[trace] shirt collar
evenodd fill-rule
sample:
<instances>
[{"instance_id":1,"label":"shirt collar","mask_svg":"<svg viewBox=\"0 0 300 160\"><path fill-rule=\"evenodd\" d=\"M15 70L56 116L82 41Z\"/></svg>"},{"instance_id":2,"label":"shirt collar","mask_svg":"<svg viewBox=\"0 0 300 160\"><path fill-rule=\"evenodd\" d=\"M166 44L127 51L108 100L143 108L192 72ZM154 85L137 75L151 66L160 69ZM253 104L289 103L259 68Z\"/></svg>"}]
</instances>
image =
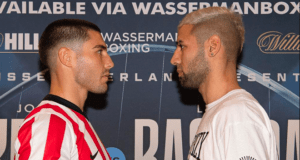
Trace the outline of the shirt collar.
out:
<instances>
[{"instance_id":1,"label":"shirt collar","mask_svg":"<svg viewBox=\"0 0 300 160\"><path fill-rule=\"evenodd\" d=\"M86 118L87 118L86 115L78 106L71 102L65 99L55 95L49 94L42 100L48 100L53 101L62 105L63 105L68 108L79 113L85 117Z\"/></svg>"}]
</instances>

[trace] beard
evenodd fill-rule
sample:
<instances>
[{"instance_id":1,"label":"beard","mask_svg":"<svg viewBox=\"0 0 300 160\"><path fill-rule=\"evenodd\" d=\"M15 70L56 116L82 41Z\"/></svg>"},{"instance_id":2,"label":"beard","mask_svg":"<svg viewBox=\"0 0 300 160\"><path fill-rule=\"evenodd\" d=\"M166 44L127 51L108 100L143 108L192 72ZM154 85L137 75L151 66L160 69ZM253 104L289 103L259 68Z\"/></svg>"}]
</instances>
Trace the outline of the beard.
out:
<instances>
[{"instance_id":1,"label":"beard","mask_svg":"<svg viewBox=\"0 0 300 160\"><path fill-rule=\"evenodd\" d=\"M204 56L204 51L202 48L198 53L197 57L191 61L188 65L188 72L186 73L183 72L182 76L180 77L179 78L181 85L186 88L198 89L201 84L205 81L208 74L210 70L208 64L208 63Z\"/></svg>"},{"instance_id":2,"label":"beard","mask_svg":"<svg viewBox=\"0 0 300 160\"><path fill-rule=\"evenodd\" d=\"M87 89L87 91L98 94L102 94L106 93L108 88L107 83L102 83L100 82L101 78L98 77L101 77L110 71L105 69L101 75L94 74L97 73L93 70L92 69L93 67L86 63L82 57L79 57L77 60L77 64L75 76L75 81L81 86Z\"/></svg>"}]
</instances>

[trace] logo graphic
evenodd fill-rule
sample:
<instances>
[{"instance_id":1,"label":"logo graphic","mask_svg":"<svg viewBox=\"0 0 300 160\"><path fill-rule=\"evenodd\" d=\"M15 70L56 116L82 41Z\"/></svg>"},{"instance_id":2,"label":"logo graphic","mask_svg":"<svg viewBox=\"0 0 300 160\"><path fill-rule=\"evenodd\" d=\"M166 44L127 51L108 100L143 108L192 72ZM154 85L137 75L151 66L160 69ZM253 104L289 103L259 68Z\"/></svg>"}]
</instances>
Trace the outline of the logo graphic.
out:
<instances>
[{"instance_id":1,"label":"logo graphic","mask_svg":"<svg viewBox=\"0 0 300 160\"><path fill-rule=\"evenodd\" d=\"M203 143L207 136L209 132L200 132L202 133L198 133L197 136L196 134L194 140L192 144L192 146L189 152L189 157L190 155L199 160L200 160L200 154L202 146Z\"/></svg>"},{"instance_id":2,"label":"logo graphic","mask_svg":"<svg viewBox=\"0 0 300 160\"><path fill-rule=\"evenodd\" d=\"M256 159L250 156L246 156L239 158L239 160L256 160Z\"/></svg>"},{"instance_id":3,"label":"logo graphic","mask_svg":"<svg viewBox=\"0 0 300 160\"><path fill-rule=\"evenodd\" d=\"M95 159L96 155L97 157L98 151L97 149L97 151L93 156L91 153L90 157L92 160Z\"/></svg>"},{"instance_id":4,"label":"logo graphic","mask_svg":"<svg viewBox=\"0 0 300 160\"><path fill-rule=\"evenodd\" d=\"M4 40L4 37L2 33L0 33L0 49L2 45Z\"/></svg>"},{"instance_id":5,"label":"logo graphic","mask_svg":"<svg viewBox=\"0 0 300 160\"><path fill-rule=\"evenodd\" d=\"M111 147L107 148L107 150L109 154L110 155L112 160L126 160L124 153L119 149L114 147Z\"/></svg>"},{"instance_id":6,"label":"logo graphic","mask_svg":"<svg viewBox=\"0 0 300 160\"><path fill-rule=\"evenodd\" d=\"M0 33L0 53L38 53L38 47L39 37L39 33Z\"/></svg>"},{"instance_id":7,"label":"logo graphic","mask_svg":"<svg viewBox=\"0 0 300 160\"><path fill-rule=\"evenodd\" d=\"M289 33L285 35L284 36L281 32L273 31L268 31L270 32L266 32L260 35L257 40L257 44L261 51L266 54L299 54L300 48L300 44L299 35L298 35L294 33Z\"/></svg>"}]
</instances>

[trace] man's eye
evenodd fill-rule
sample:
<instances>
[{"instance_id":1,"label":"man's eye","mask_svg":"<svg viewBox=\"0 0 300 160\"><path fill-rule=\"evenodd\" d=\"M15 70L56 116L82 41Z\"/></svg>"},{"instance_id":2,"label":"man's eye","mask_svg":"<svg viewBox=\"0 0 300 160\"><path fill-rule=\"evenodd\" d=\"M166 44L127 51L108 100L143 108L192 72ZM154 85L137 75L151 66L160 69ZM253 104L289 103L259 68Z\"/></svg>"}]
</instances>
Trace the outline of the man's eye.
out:
<instances>
[{"instance_id":1,"label":"man's eye","mask_svg":"<svg viewBox=\"0 0 300 160\"><path fill-rule=\"evenodd\" d=\"M179 45L182 50L184 47L183 45Z\"/></svg>"},{"instance_id":2,"label":"man's eye","mask_svg":"<svg viewBox=\"0 0 300 160\"><path fill-rule=\"evenodd\" d=\"M96 51L100 54L102 53L102 50L100 50Z\"/></svg>"}]
</instances>

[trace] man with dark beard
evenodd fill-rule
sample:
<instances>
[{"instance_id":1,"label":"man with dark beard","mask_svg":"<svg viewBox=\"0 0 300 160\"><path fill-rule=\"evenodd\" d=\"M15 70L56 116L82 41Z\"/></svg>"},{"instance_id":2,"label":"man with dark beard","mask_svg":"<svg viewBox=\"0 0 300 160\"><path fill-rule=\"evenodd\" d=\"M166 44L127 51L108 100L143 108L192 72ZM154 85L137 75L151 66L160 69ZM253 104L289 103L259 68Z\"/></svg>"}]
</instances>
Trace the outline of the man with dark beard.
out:
<instances>
[{"instance_id":1,"label":"man with dark beard","mask_svg":"<svg viewBox=\"0 0 300 160\"><path fill-rule=\"evenodd\" d=\"M50 88L50 92L39 105L25 119L19 131L15 146L16 152L15 159L46 160L54 159L69 160L111 160L110 156L83 112L88 91L95 93L105 93L107 90L107 83L110 70L114 65L106 49L106 45L100 33L100 29L94 24L87 21L75 19L64 19L53 22L47 26L41 37L39 44L40 61L49 68L51 80Z\"/></svg>"},{"instance_id":2,"label":"man with dark beard","mask_svg":"<svg viewBox=\"0 0 300 160\"><path fill-rule=\"evenodd\" d=\"M259 160L278 160L276 145L275 136L271 126L270 120L266 112L252 95L239 86L236 73L237 59L242 49L244 40L244 29L241 17L226 8L220 7L212 7L195 11L185 16L178 26L178 36L177 47L171 60L172 64L177 66L177 70L182 86L189 88L197 88L201 94L206 104L206 109L199 126L192 145L188 154L188 160Z\"/></svg>"}]
</instances>

